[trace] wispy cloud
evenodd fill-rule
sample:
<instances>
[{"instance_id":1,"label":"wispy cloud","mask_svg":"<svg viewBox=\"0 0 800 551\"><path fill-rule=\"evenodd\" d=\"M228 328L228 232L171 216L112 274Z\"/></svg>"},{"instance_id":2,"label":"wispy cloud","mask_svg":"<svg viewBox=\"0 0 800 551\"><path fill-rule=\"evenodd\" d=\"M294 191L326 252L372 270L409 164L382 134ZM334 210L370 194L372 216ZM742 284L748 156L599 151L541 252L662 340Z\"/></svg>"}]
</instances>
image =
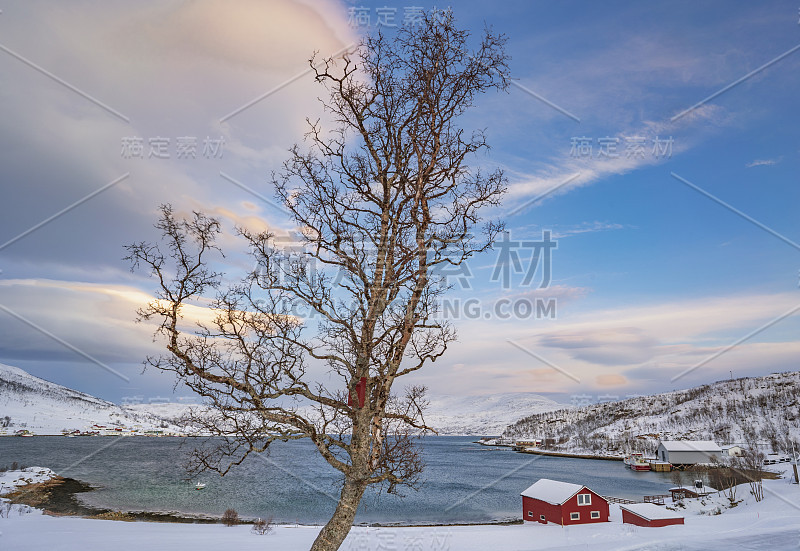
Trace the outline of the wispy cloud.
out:
<instances>
[{"instance_id":1,"label":"wispy cloud","mask_svg":"<svg viewBox=\"0 0 800 551\"><path fill-rule=\"evenodd\" d=\"M616 230L624 229L626 226L622 224L596 221L592 222L585 222L579 225L554 230L552 236L555 239L559 239L582 234Z\"/></svg>"},{"instance_id":2,"label":"wispy cloud","mask_svg":"<svg viewBox=\"0 0 800 551\"><path fill-rule=\"evenodd\" d=\"M769 166L774 165L780 162L781 158L777 158L775 159L757 159L753 161L746 164L746 168L750 168L760 166Z\"/></svg>"},{"instance_id":3,"label":"wispy cloud","mask_svg":"<svg viewBox=\"0 0 800 551\"><path fill-rule=\"evenodd\" d=\"M646 121L629 130L612 135L586 136L578 132L564 146L562 153L541 164L539 170L526 174L510 172L509 198L512 204L524 203L525 198L538 195L557 187L544 201L582 187L596 183L610 177L626 174L635 170L663 163L693 147L701 138L673 138L674 134L682 128L697 124L723 123L725 116L721 108L711 105L705 105L698 108L677 123L666 121ZM590 139L591 151L582 152L577 148L584 137ZM600 143L600 139L615 139L613 152ZM559 185L569 179L567 185Z\"/></svg>"}]
</instances>

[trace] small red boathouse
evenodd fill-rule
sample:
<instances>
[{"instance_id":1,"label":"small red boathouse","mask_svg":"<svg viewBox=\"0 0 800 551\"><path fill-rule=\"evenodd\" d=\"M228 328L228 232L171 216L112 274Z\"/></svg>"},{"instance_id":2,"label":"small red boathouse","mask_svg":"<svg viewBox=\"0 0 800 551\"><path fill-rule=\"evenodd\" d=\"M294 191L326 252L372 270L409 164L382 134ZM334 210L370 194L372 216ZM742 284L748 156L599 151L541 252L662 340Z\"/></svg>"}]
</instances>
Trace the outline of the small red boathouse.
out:
<instances>
[{"instance_id":1,"label":"small red boathouse","mask_svg":"<svg viewBox=\"0 0 800 551\"><path fill-rule=\"evenodd\" d=\"M679 524L684 524L684 518L680 515L665 508L652 503L638 503L621 505L623 523L646 527L660 527Z\"/></svg>"}]
</instances>

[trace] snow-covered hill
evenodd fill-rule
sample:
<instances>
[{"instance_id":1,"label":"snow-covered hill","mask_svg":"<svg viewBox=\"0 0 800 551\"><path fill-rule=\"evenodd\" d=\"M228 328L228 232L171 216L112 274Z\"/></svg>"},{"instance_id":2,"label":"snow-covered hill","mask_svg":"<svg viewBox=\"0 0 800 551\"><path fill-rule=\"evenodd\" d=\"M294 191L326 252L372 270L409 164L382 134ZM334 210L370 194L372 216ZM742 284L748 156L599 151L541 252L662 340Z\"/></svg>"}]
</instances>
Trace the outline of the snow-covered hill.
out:
<instances>
[{"instance_id":1,"label":"snow-covered hill","mask_svg":"<svg viewBox=\"0 0 800 551\"><path fill-rule=\"evenodd\" d=\"M120 406L84 393L35 377L18 368L0 364L0 433L6 416L10 418L9 426L4 429L9 435L23 428L37 434L61 434L63 430L94 430L93 425L131 429L138 427L140 431L153 430L165 430L169 432L180 432L180 418L185 416L189 408L198 406L181 403L157 403ZM440 396L431 398L430 407L425 417L427 423L444 435L498 435L509 424L532 412L550 411L564 406L542 396L530 393L509 393L483 396Z\"/></svg>"},{"instance_id":2,"label":"snow-covered hill","mask_svg":"<svg viewBox=\"0 0 800 551\"><path fill-rule=\"evenodd\" d=\"M61 434L63 430L95 431L100 430L93 425L102 425L111 430L115 428L176 431L177 428L164 421L161 417L146 411L133 411L84 393L35 377L16 367L0 364L0 432L11 434L19 430L27 430L35 434Z\"/></svg>"},{"instance_id":3,"label":"snow-covered hill","mask_svg":"<svg viewBox=\"0 0 800 551\"><path fill-rule=\"evenodd\" d=\"M531 415L509 426L503 434L508 437L548 439L551 449L567 451L610 454L634 451L654 452L658 439L673 440L684 439L713 440L719 443L755 443L781 453L791 452L791 441L800 442L800 372L787 372L756 378L744 378L705 385L692 389L587 406L579 408Z\"/></svg>"},{"instance_id":4,"label":"snow-covered hill","mask_svg":"<svg viewBox=\"0 0 800 551\"><path fill-rule=\"evenodd\" d=\"M529 414L551 411L564 408L564 405L535 393L505 393L479 396L457 396L443 395L431 397L429 407L425 415L426 423L437 430L440 435L499 435L510 424Z\"/></svg>"},{"instance_id":5,"label":"snow-covered hill","mask_svg":"<svg viewBox=\"0 0 800 551\"><path fill-rule=\"evenodd\" d=\"M455 396L443 395L431 397L429 407L425 414L426 424L437 430L440 435L499 435L510 424L531 412L543 412L564 408L564 405L537 394L529 393L506 393L480 396ZM176 424L186 415L191 405L171 403L162 404L142 404L126 406L127 410L143 413L150 413ZM301 412L313 418L314 410L301 408Z\"/></svg>"}]
</instances>

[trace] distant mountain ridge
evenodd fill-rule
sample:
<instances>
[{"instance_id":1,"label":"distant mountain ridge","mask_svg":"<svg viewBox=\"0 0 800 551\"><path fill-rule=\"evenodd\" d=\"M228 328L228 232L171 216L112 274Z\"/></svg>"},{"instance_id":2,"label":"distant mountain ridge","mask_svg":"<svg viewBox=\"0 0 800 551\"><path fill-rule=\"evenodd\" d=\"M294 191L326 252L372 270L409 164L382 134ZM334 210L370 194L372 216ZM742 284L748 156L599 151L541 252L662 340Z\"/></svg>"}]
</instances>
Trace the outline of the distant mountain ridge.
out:
<instances>
[{"instance_id":1,"label":"distant mountain ridge","mask_svg":"<svg viewBox=\"0 0 800 551\"><path fill-rule=\"evenodd\" d=\"M172 432L181 432L179 419L185 415L190 407L203 407L195 405L178 403L162 403L127 405L120 406L93 396L35 377L18 368L0 364L0 421L7 415L11 420L7 434L23 429L39 434L61 434L63 430L87 430L96 424L112 427L139 427L143 430L166 430ZM436 396L430 398L430 405L424 420L442 435L498 435L510 424L528 414L564 408L564 405L535 393L507 393L481 396Z\"/></svg>"}]
</instances>

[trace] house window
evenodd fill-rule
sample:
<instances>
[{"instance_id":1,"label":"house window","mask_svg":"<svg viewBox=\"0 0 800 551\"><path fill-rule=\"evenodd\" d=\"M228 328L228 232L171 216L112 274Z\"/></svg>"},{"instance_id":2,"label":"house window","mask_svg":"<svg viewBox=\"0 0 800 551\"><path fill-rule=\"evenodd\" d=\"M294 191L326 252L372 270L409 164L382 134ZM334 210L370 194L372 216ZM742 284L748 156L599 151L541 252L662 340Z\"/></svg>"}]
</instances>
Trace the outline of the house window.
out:
<instances>
[{"instance_id":1,"label":"house window","mask_svg":"<svg viewBox=\"0 0 800 551\"><path fill-rule=\"evenodd\" d=\"M540 519L541 521L545 521L546 519L545 515L541 514L543 515L540 515Z\"/></svg>"},{"instance_id":2,"label":"house window","mask_svg":"<svg viewBox=\"0 0 800 551\"><path fill-rule=\"evenodd\" d=\"M528 511L528 517L532 517L531 518L533 517L533 513L532 511Z\"/></svg>"},{"instance_id":3,"label":"house window","mask_svg":"<svg viewBox=\"0 0 800 551\"><path fill-rule=\"evenodd\" d=\"M600 518L600 512L598 511L592 511L591 513L591 517L592 519L596 519Z\"/></svg>"},{"instance_id":4,"label":"house window","mask_svg":"<svg viewBox=\"0 0 800 551\"><path fill-rule=\"evenodd\" d=\"M580 513L574 512L570 514L570 519L573 520L579 520L580 518Z\"/></svg>"},{"instance_id":5,"label":"house window","mask_svg":"<svg viewBox=\"0 0 800 551\"><path fill-rule=\"evenodd\" d=\"M578 497L578 505L591 505L591 494L585 493L587 494L578 494L577 499Z\"/></svg>"}]
</instances>

